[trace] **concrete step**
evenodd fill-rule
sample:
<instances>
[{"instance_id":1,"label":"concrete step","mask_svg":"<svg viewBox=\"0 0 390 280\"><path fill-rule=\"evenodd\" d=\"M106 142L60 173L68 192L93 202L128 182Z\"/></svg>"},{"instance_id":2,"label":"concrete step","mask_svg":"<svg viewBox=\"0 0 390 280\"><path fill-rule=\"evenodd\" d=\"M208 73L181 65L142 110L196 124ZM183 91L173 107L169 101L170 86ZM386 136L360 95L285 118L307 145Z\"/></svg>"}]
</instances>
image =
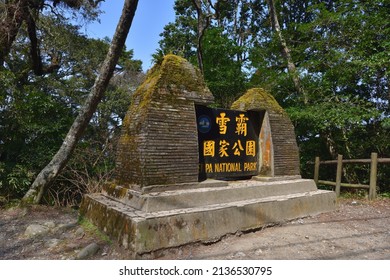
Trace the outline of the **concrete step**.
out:
<instances>
[{"instance_id":1,"label":"concrete step","mask_svg":"<svg viewBox=\"0 0 390 280\"><path fill-rule=\"evenodd\" d=\"M251 199L256 198L308 192L318 190L313 180L298 179L292 180L266 181L253 180L224 182L225 186L216 186L213 179L212 184L202 183L198 184L203 187L188 188L188 189L159 192L142 193L131 189L126 189L127 194L121 197L117 196L114 198L134 208L147 212L153 212L170 210L175 209L200 207L209 205L226 203Z\"/></svg>"},{"instance_id":2,"label":"concrete step","mask_svg":"<svg viewBox=\"0 0 390 280\"><path fill-rule=\"evenodd\" d=\"M307 192L247 199L196 207L192 207L152 212L138 210L125 203L120 202L102 194L91 194L84 197L80 213L121 244L136 254L140 254L165 248L174 247L198 241L210 241L219 239L226 234L257 229L265 226L279 223L298 218L334 210L336 197L334 192L316 190Z\"/></svg>"}]
</instances>

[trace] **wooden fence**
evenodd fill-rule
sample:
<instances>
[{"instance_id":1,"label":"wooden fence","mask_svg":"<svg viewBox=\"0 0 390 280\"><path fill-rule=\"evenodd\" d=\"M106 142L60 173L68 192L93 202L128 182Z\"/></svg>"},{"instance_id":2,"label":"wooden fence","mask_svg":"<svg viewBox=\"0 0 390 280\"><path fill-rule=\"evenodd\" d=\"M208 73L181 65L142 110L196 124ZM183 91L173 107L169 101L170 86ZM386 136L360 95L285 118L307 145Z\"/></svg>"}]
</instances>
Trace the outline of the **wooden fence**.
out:
<instances>
[{"instance_id":1,"label":"wooden fence","mask_svg":"<svg viewBox=\"0 0 390 280\"><path fill-rule=\"evenodd\" d=\"M371 159L343 159L343 155L338 155L337 160L332 160L320 161L319 157L315 157L314 170L314 180L318 186L319 184L328 185L335 187L335 191L337 196L339 196L341 187L355 188L364 189L368 189L368 198L372 199L376 198L377 180L377 167L378 163L390 163L390 158L378 158L376 153L371 153ZM370 172L369 185L359 184L341 183L342 175L342 170L343 164L370 164ZM333 164L337 164L336 178L336 182L330 181L319 180L319 174L320 164L324 164L326 165Z\"/></svg>"}]
</instances>

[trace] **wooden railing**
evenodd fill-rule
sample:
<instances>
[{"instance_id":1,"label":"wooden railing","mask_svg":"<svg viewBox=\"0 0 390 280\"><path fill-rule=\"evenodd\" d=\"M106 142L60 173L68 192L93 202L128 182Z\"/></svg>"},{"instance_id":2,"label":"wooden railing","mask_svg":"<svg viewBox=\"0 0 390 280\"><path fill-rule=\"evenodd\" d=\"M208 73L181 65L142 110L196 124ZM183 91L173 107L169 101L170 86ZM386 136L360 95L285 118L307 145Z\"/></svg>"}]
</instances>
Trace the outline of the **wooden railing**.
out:
<instances>
[{"instance_id":1,"label":"wooden railing","mask_svg":"<svg viewBox=\"0 0 390 280\"><path fill-rule=\"evenodd\" d=\"M314 168L314 180L318 186L320 184L325 185L329 185L335 187L335 191L337 196L339 196L341 187L353 188L366 189L368 190L368 198L372 199L376 198L377 180L377 167L378 163L390 163L390 158L378 158L376 153L371 153L371 159L343 159L343 155L338 155L337 160L330 160L320 161L319 157L315 157ZM343 164L370 164L370 172L369 185L359 184L341 183L342 175L342 170ZM320 164L326 164L324 165L333 164L337 164L336 177L336 182L330 181L319 180L319 174Z\"/></svg>"}]
</instances>

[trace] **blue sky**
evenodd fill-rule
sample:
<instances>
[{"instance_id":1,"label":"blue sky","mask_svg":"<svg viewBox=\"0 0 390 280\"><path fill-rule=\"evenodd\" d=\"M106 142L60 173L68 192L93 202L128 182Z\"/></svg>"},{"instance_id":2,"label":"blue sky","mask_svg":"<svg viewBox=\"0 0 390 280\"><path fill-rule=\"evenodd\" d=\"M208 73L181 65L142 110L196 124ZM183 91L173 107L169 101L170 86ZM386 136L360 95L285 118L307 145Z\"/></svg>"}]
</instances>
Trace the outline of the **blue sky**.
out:
<instances>
[{"instance_id":1,"label":"blue sky","mask_svg":"<svg viewBox=\"0 0 390 280\"><path fill-rule=\"evenodd\" d=\"M126 43L127 49L134 49L134 58L139 59L143 61L143 68L145 71L151 67L151 56L158 47L158 42L160 39L159 34L163 31L163 27L168 23L174 21L175 15L173 8L174 0L139 0L137 9ZM100 23L89 24L84 31L90 37L97 38L112 37L119 19L123 5L123 0L107 0L101 4L100 8L103 12L100 17Z\"/></svg>"}]
</instances>

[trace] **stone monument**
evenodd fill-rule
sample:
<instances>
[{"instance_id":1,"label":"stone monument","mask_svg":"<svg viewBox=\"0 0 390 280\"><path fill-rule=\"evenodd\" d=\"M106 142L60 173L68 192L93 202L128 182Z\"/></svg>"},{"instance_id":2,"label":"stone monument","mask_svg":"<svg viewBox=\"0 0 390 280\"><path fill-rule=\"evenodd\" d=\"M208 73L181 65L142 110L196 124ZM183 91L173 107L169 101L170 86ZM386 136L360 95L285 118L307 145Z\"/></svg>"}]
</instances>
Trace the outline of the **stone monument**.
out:
<instances>
[{"instance_id":1,"label":"stone monument","mask_svg":"<svg viewBox=\"0 0 390 280\"><path fill-rule=\"evenodd\" d=\"M261 128L259 138L260 150L261 152L259 166L259 175L265 179L267 177L281 177L300 178L299 159L299 153L297 144L295 138L294 128L287 114L272 96L264 90L260 88L249 89L242 97L233 103L232 108L239 110L259 112L261 115Z\"/></svg>"},{"instance_id":2,"label":"stone monument","mask_svg":"<svg viewBox=\"0 0 390 280\"><path fill-rule=\"evenodd\" d=\"M119 141L119 147L117 160L116 177L118 184L143 189L153 185L164 185L198 182L198 141L196 131L195 112L194 108L195 104L207 105L213 102L214 98L206 86L200 73L193 66L183 59L169 54L161 64L153 68L147 76L145 81L134 94L131 105L124 120L122 136Z\"/></svg>"},{"instance_id":3,"label":"stone monument","mask_svg":"<svg viewBox=\"0 0 390 280\"><path fill-rule=\"evenodd\" d=\"M334 209L336 196L333 192L317 190L314 180L301 179L299 171L299 155L292 124L287 115L272 96L262 89L251 89L234 103L231 110L207 107L213 102L213 96L206 86L200 72L184 59L169 54L149 71L144 82L133 95L131 104L123 124L123 131L119 143L114 181L107 184L101 193L85 195L80 210L81 214L137 256L162 249L194 242L216 240L227 234L256 229L265 226Z\"/></svg>"}]
</instances>

